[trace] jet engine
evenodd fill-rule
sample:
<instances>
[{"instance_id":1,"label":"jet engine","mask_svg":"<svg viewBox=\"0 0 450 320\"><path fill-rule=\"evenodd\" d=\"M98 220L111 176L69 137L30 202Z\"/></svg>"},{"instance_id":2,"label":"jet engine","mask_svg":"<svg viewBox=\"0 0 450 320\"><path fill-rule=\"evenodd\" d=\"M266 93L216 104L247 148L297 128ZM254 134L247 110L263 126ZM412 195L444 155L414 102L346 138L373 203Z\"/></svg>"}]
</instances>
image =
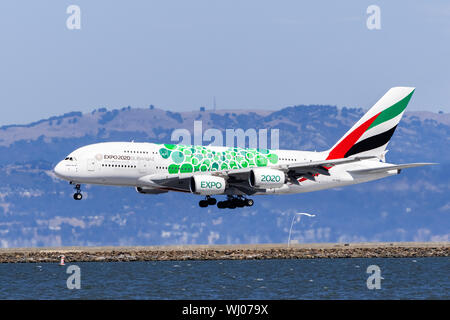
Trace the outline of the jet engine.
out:
<instances>
[{"instance_id":1,"label":"jet engine","mask_svg":"<svg viewBox=\"0 0 450 320\"><path fill-rule=\"evenodd\" d=\"M195 194L206 195L212 195L223 194L226 186L226 182L224 178L207 175L194 175L190 181L190 191Z\"/></svg>"},{"instance_id":2,"label":"jet engine","mask_svg":"<svg viewBox=\"0 0 450 320\"><path fill-rule=\"evenodd\" d=\"M251 187L267 189L272 188L278 188L284 185L286 181L285 173L279 170L271 169L258 168L250 171L249 179L249 183Z\"/></svg>"}]
</instances>

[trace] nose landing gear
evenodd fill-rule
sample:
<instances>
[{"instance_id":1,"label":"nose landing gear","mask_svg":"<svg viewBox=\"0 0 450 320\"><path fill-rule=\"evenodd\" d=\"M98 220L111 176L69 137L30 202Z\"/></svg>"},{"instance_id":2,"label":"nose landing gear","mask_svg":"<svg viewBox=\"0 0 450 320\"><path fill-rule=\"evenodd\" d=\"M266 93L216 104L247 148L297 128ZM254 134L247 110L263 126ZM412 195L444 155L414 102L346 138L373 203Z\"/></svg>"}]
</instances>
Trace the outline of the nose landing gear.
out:
<instances>
[{"instance_id":1,"label":"nose landing gear","mask_svg":"<svg viewBox=\"0 0 450 320\"><path fill-rule=\"evenodd\" d=\"M74 200L81 200L82 198L81 190L81 186L80 184L76 184L75 187L76 192L73 195Z\"/></svg>"}]
</instances>

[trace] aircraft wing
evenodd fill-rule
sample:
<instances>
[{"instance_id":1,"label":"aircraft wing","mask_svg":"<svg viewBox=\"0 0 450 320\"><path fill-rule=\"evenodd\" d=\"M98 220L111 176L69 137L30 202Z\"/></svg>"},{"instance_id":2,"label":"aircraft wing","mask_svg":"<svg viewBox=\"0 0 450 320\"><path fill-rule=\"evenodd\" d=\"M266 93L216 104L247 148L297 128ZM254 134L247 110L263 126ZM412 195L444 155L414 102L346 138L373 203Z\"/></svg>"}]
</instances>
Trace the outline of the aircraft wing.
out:
<instances>
[{"instance_id":1,"label":"aircraft wing","mask_svg":"<svg viewBox=\"0 0 450 320\"><path fill-rule=\"evenodd\" d=\"M344 164L361 161L364 160L377 158L373 156L366 156L364 157L357 157L337 159L330 160L316 161L307 162L290 164L287 165L287 169L290 171L294 171L297 173L311 172L329 175L328 169L337 165ZM284 168L279 168L282 169Z\"/></svg>"},{"instance_id":2,"label":"aircraft wing","mask_svg":"<svg viewBox=\"0 0 450 320\"><path fill-rule=\"evenodd\" d=\"M209 172L201 172L181 173L176 175L172 174L161 174L145 176L139 179L144 184L163 189L169 190L189 192L190 178L195 175L204 174L222 177L227 180L228 186L236 189L246 194L252 194L261 190L249 186L248 180L249 174L253 168L242 168L238 169L231 169ZM298 179L302 177L314 181L317 174L329 175L328 170L334 166L363 160L377 158L372 156L358 157L318 161L303 162L268 166L263 168L280 170L286 173L290 182L299 184Z\"/></svg>"},{"instance_id":3,"label":"aircraft wing","mask_svg":"<svg viewBox=\"0 0 450 320\"><path fill-rule=\"evenodd\" d=\"M434 165L438 163L411 163L407 164L395 165L390 165L382 167L376 168L352 170L347 171L352 174L354 173L359 174L367 174L384 173L388 171L395 170L399 170L408 168L424 166L429 165Z\"/></svg>"},{"instance_id":4,"label":"aircraft wing","mask_svg":"<svg viewBox=\"0 0 450 320\"><path fill-rule=\"evenodd\" d=\"M367 156L363 157L357 157L327 160L303 162L269 166L264 168L276 169L287 173L289 180L293 183L298 184L297 178L303 177L309 180L315 180L314 175L320 174L329 175L328 169L337 165L360 161L362 160L373 159L377 157L371 156ZM248 180L248 174L253 168L244 168L240 169L232 169L213 172L210 174L214 175L221 176L225 178L233 178L236 180Z\"/></svg>"}]
</instances>

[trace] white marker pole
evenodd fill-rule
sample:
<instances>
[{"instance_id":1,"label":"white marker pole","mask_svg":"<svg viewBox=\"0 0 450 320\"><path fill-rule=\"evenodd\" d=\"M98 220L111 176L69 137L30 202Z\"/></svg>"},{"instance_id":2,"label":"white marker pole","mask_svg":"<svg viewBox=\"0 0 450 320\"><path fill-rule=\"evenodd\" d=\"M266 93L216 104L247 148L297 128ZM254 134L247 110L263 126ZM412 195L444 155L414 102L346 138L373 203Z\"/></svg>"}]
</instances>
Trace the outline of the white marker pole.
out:
<instances>
[{"instance_id":1,"label":"white marker pole","mask_svg":"<svg viewBox=\"0 0 450 320\"><path fill-rule=\"evenodd\" d=\"M310 217L315 217L315 215L314 214L304 213L295 213L291 223L291 225L289 233L288 244L288 248L290 245L290 239L293 226L294 222L294 218L295 219L297 215L300 216L299 220L297 221L300 222L301 218L301 215L304 215Z\"/></svg>"}]
</instances>

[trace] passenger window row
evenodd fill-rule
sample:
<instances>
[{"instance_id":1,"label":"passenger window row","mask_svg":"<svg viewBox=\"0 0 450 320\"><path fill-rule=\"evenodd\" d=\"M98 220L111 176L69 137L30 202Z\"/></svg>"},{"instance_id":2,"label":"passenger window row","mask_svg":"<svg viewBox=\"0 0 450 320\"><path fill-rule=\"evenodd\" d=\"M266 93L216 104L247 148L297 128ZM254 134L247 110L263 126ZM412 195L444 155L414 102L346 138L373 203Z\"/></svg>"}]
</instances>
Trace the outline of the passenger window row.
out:
<instances>
[{"instance_id":1,"label":"passenger window row","mask_svg":"<svg viewBox=\"0 0 450 320\"><path fill-rule=\"evenodd\" d=\"M290 161L297 161L297 159L283 158L279 158L279 160Z\"/></svg>"},{"instance_id":2,"label":"passenger window row","mask_svg":"<svg viewBox=\"0 0 450 320\"><path fill-rule=\"evenodd\" d=\"M125 150L124 153L134 153L147 154L150 152L146 151L135 151Z\"/></svg>"},{"instance_id":3,"label":"passenger window row","mask_svg":"<svg viewBox=\"0 0 450 320\"><path fill-rule=\"evenodd\" d=\"M136 166L134 165L122 165L106 164L102 164L102 167L115 167L130 168L136 168Z\"/></svg>"}]
</instances>

